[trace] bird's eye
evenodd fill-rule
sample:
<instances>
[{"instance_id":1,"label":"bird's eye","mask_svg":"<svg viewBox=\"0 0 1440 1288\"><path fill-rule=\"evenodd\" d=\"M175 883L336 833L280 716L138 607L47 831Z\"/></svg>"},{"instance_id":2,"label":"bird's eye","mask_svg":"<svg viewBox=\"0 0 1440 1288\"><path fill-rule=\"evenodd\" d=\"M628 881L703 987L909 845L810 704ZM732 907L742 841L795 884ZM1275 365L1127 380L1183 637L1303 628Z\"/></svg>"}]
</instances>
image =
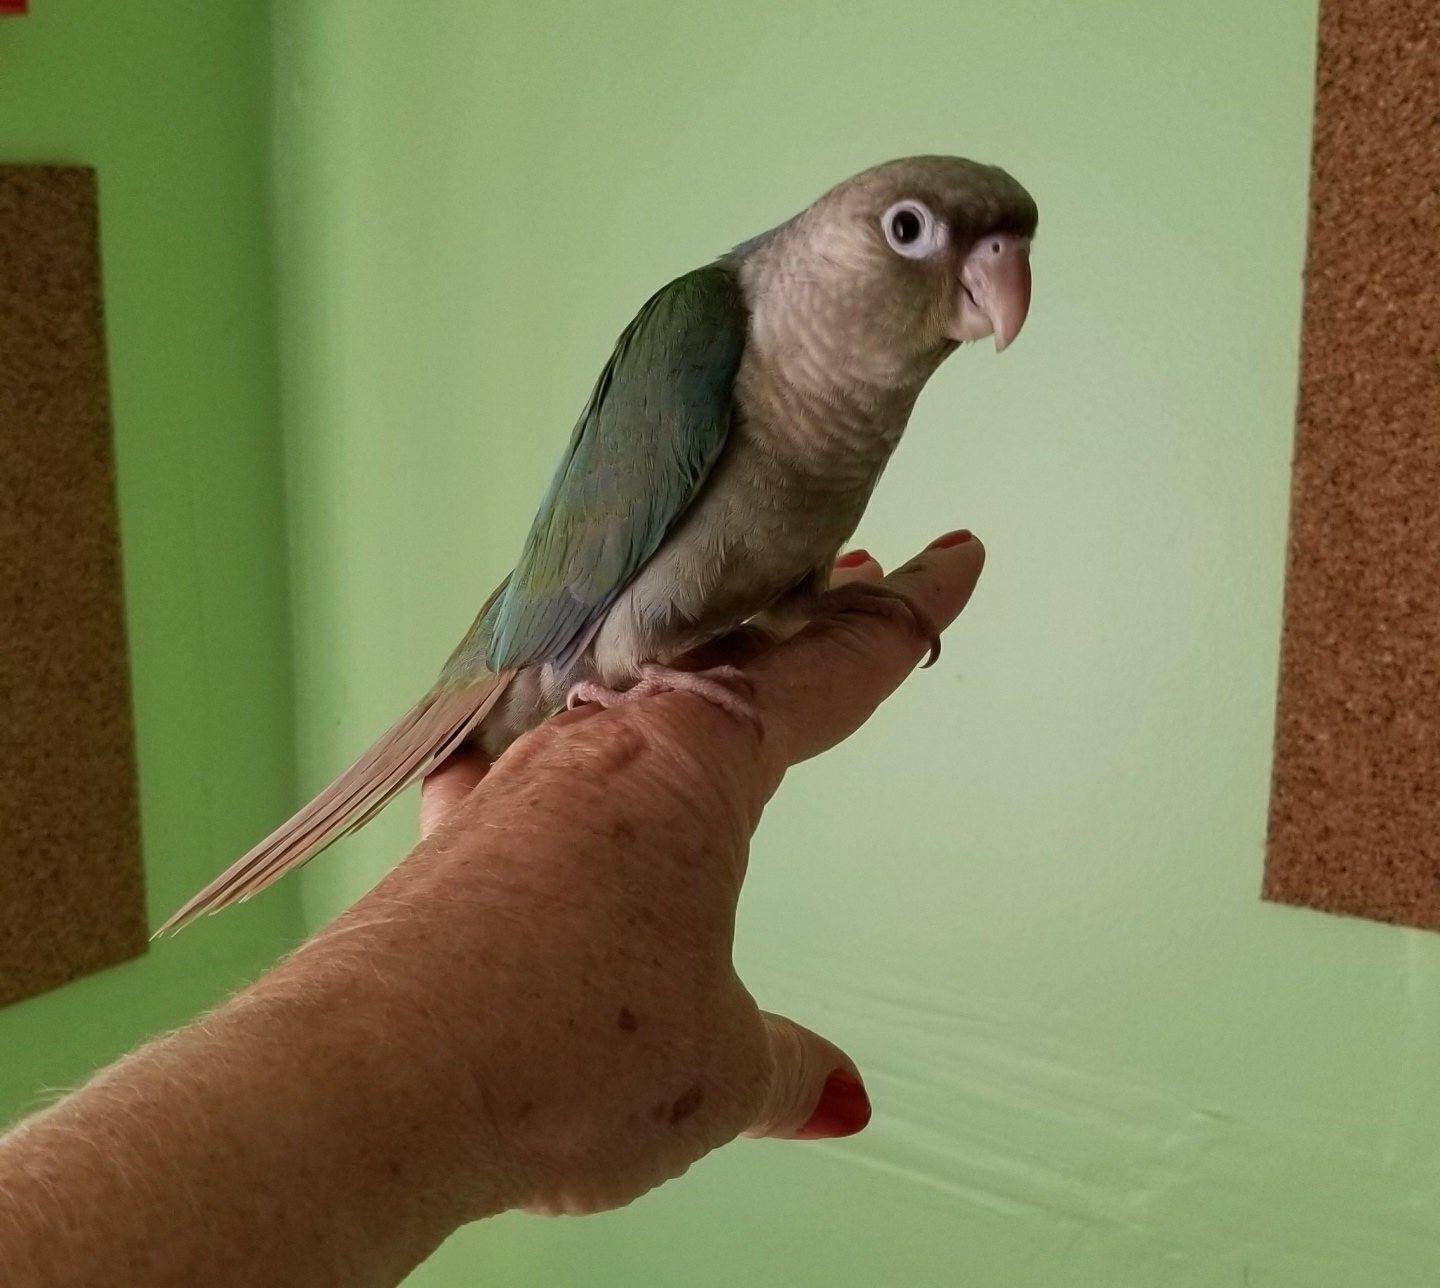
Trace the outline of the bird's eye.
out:
<instances>
[{"instance_id":1,"label":"bird's eye","mask_svg":"<svg viewBox=\"0 0 1440 1288\"><path fill-rule=\"evenodd\" d=\"M924 229L920 216L913 210L907 208L899 211L892 217L891 228L895 240L901 244L908 245L918 240Z\"/></svg>"},{"instance_id":2,"label":"bird's eye","mask_svg":"<svg viewBox=\"0 0 1440 1288\"><path fill-rule=\"evenodd\" d=\"M915 200L905 200L892 205L882 216L881 225L888 243L895 252L907 258L921 258L931 255L943 245L946 233L944 227L923 203Z\"/></svg>"}]
</instances>

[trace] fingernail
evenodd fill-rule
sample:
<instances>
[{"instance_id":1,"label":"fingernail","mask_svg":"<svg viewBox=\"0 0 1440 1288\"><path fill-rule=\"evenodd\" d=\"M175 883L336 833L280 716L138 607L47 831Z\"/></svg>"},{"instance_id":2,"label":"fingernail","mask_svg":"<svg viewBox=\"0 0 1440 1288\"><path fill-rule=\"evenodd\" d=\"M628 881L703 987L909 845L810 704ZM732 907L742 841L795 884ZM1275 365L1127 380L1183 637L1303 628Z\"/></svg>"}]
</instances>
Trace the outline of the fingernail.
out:
<instances>
[{"instance_id":1,"label":"fingernail","mask_svg":"<svg viewBox=\"0 0 1440 1288\"><path fill-rule=\"evenodd\" d=\"M845 569L854 568L871 561L872 557L867 550L857 549L847 553L837 559L834 566L838 569Z\"/></svg>"},{"instance_id":2,"label":"fingernail","mask_svg":"<svg viewBox=\"0 0 1440 1288\"><path fill-rule=\"evenodd\" d=\"M860 1132L870 1121L872 1108L862 1082L846 1068L840 1068L831 1073L824 1086L818 1105L810 1118L796 1133L797 1138L812 1139L845 1137Z\"/></svg>"},{"instance_id":3,"label":"fingernail","mask_svg":"<svg viewBox=\"0 0 1440 1288\"><path fill-rule=\"evenodd\" d=\"M927 549L941 549L954 547L972 540L973 535L969 530L961 529L946 534L932 542Z\"/></svg>"}]
</instances>

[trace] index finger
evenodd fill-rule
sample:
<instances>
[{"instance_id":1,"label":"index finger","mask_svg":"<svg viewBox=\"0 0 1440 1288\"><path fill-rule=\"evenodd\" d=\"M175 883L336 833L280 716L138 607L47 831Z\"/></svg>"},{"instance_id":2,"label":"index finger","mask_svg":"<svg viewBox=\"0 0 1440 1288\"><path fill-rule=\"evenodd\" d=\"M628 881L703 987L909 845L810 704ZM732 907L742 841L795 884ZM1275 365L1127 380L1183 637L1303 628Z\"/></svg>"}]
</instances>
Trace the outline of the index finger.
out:
<instances>
[{"instance_id":1,"label":"index finger","mask_svg":"<svg viewBox=\"0 0 1440 1288\"><path fill-rule=\"evenodd\" d=\"M875 614L853 614L818 618L796 636L756 659L745 670L754 684L756 706L764 715L767 745L790 765L824 752L856 730L897 687L925 655L929 642L898 621ZM885 585L905 596L942 631L954 621L968 602L985 563L984 545L966 531L947 534L883 580Z\"/></svg>"}]
</instances>

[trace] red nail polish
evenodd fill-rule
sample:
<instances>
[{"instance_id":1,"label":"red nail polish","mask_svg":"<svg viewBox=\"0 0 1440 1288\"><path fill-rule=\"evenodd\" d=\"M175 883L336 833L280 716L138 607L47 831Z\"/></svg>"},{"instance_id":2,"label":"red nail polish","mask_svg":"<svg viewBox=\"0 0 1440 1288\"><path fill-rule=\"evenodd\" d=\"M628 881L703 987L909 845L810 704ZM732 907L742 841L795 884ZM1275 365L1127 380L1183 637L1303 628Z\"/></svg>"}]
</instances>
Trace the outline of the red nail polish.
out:
<instances>
[{"instance_id":1,"label":"red nail polish","mask_svg":"<svg viewBox=\"0 0 1440 1288\"><path fill-rule=\"evenodd\" d=\"M858 567L871 560L872 556L865 549L858 549L846 553L837 559L834 566L838 569L848 569Z\"/></svg>"},{"instance_id":2,"label":"red nail polish","mask_svg":"<svg viewBox=\"0 0 1440 1288\"><path fill-rule=\"evenodd\" d=\"M796 1133L797 1138L808 1139L835 1138L849 1136L861 1131L870 1121L872 1108L864 1087L860 1080L846 1068L840 1068L831 1073L824 1086L818 1105L808 1121Z\"/></svg>"},{"instance_id":3,"label":"red nail polish","mask_svg":"<svg viewBox=\"0 0 1440 1288\"><path fill-rule=\"evenodd\" d=\"M944 535L932 542L927 549L941 549L954 547L972 540L973 535L969 530L961 529Z\"/></svg>"}]
</instances>

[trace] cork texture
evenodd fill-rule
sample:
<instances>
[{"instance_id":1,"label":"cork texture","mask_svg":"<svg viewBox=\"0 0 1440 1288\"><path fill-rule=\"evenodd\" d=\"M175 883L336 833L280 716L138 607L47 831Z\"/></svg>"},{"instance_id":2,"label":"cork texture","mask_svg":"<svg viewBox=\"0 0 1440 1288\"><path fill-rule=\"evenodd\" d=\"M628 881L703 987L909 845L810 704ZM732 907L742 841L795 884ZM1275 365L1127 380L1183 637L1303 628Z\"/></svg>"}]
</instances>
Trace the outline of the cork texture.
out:
<instances>
[{"instance_id":1,"label":"cork texture","mask_svg":"<svg viewBox=\"0 0 1440 1288\"><path fill-rule=\"evenodd\" d=\"M0 624L0 988L0 1004L26 997L144 951L146 925L137 813L136 778L100 289L95 174L85 168L0 166Z\"/></svg>"},{"instance_id":2,"label":"cork texture","mask_svg":"<svg viewBox=\"0 0 1440 1288\"><path fill-rule=\"evenodd\" d=\"M1272 900L1412 926L1440 928L1440 7L1432 0L1322 0L1297 440L1295 452L1276 748L1264 896Z\"/></svg>"}]
</instances>

